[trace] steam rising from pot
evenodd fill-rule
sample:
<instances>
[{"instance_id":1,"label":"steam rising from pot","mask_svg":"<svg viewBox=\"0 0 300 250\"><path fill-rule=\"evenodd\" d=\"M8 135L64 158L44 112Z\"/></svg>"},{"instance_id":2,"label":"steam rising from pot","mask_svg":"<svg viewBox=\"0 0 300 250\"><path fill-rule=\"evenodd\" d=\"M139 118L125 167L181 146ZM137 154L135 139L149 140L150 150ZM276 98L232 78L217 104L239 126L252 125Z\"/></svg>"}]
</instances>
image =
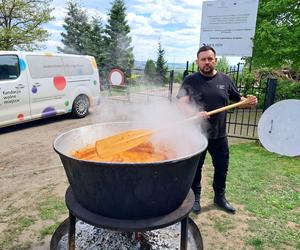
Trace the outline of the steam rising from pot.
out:
<instances>
[{"instance_id":1,"label":"steam rising from pot","mask_svg":"<svg viewBox=\"0 0 300 250\"><path fill-rule=\"evenodd\" d=\"M155 131L154 136L152 136L151 141L155 147L162 147L172 149L172 155L176 155L176 158L185 156L195 151L204 133L204 120L199 120L196 122L184 122L191 115L187 116L186 112L183 112L177 102L171 103L165 100L158 100L147 103L132 103L104 100L98 108L96 114L95 123L110 122L122 122L126 121L133 122L134 126L127 129L149 128ZM119 131L106 131L102 137L108 136L118 132ZM194 106L190 106L189 109L195 113L199 108ZM94 138L95 141L102 138Z\"/></svg>"}]
</instances>

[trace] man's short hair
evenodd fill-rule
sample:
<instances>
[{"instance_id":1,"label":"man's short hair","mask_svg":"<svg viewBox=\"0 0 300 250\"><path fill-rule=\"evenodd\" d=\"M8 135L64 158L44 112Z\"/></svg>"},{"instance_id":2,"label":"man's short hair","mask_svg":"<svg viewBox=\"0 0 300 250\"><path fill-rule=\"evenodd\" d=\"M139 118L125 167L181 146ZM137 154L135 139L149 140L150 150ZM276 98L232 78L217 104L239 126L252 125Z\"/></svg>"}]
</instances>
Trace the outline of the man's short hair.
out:
<instances>
[{"instance_id":1,"label":"man's short hair","mask_svg":"<svg viewBox=\"0 0 300 250\"><path fill-rule=\"evenodd\" d=\"M201 52L202 52L211 50L214 54L216 57L216 51L211 46L205 45L201 47L200 47L197 53L197 59L199 55Z\"/></svg>"}]
</instances>

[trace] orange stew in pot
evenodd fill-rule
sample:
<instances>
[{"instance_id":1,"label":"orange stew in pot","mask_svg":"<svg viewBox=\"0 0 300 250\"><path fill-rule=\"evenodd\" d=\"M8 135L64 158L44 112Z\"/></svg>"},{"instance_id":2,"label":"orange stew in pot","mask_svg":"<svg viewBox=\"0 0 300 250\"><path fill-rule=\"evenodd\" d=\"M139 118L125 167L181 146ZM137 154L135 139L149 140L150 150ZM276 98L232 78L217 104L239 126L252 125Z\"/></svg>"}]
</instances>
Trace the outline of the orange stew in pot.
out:
<instances>
[{"instance_id":1,"label":"orange stew in pot","mask_svg":"<svg viewBox=\"0 0 300 250\"><path fill-rule=\"evenodd\" d=\"M146 142L139 145L129 150L113 155L109 157L101 158L97 155L95 145L89 145L71 153L73 157L77 158L77 159L93 161L106 162L155 162L160 161L167 160L171 158L171 152L164 147L159 147L159 149L155 149L155 148L151 142Z\"/></svg>"}]
</instances>

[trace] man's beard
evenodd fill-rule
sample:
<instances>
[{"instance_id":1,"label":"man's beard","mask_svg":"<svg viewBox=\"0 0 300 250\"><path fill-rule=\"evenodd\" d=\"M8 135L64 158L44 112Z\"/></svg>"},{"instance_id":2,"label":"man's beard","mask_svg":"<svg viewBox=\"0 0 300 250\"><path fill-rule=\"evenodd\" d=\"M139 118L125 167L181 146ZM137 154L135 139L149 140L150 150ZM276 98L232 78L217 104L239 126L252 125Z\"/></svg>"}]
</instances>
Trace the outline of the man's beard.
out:
<instances>
[{"instance_id":1,"label":"man's beard","mask_svg":"<svg viewBox=\"0 0 300 250\"><path fill-rule=\"evenodd\" d=\"M206 66L201 69L200 67L200 71L205 74L209 75L210 74L214 71L214 68L209 66Z\"/></svg>"}]
</instances>

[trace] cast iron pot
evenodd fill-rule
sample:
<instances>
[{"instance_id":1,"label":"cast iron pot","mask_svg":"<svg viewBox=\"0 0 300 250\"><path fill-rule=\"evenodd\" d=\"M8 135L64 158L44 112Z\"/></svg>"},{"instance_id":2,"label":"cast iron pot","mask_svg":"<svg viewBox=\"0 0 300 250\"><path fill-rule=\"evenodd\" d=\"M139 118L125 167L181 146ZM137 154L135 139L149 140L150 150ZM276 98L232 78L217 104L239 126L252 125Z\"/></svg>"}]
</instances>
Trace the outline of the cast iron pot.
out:
<instances>
[{"instance_id":1,"label":"cast iron pot","mask_svg":"<svg viewBox=\"0 0 300 250\"><path fill-rule=\"evenodd\" d=\"M69 183L78 202L87 209L103 216L120 219L146 219L164 215L178 208L186 197L192 184L201 152L207 147L207 139L203 135L198 140L199 142L189 154L182 157L170 160L150 163L110 163L78 160L69 154L74 150L79 149L89 144L94 143L98 139L133 127L131 123L126 122L122 123L101 123L72 130L60 135L54 142L54 149L59 155L63 164ZM141 127L137 123L135 127Z\"/></svg>"}]
</instances>

